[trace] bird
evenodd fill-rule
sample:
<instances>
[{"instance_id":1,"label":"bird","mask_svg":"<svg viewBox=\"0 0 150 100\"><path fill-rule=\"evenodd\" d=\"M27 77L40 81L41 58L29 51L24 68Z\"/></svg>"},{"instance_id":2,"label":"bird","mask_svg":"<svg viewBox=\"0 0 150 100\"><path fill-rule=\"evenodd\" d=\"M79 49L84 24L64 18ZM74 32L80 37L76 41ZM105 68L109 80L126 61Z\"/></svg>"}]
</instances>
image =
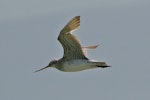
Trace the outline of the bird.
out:
<instances>
[{"instance_id":1,"label":"bird","mask_svg":"<svg viewBox=\"0 0 150 100\"><path fill-rule=\"evenodd\" d=\"M111 67L105 63L107 62L102 62L90 59L87 56L87 49L94 49L98 47L98 45L88 46L82 47L79 41L76 36L72 34L72 32L79 28L80 24L80 16L76 16L70 20L60 32L60 33L57 39L61 44L64 50L64 52L63 57L57 60L51 60L49 64L45 67L35 71L36 72L38 72L44 69L49 68L55 68L61 71L66 72L73 72L82 71L88 69L98 68L102 68Z\"/></svg>"}]
</instances>

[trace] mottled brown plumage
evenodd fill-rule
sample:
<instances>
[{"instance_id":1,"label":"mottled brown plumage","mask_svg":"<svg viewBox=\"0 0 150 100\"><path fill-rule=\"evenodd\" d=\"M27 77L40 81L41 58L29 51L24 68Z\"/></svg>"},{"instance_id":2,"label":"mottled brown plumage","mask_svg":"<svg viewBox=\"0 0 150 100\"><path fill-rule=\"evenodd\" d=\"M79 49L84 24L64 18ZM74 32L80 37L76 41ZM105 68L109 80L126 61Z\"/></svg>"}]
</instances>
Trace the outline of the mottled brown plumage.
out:
<instances>
[{"instance_id":1,"label":"mottled brown plumage","mask_svg":"<svg viewBox=\"0 0 150 100\"><path fill-rule=\"evenodd\" d=\"M80 16L75 16L77 17L72 18L65 26L61 31L58 37L58 40L61 44L64 50L64 54L62 58L58 60L52 60L49 64L49 65L39 70L35 71L36 72L37 72L49 67L53 67L59 70L67 72L74 72L83 70L88 69L100 67L102 68L109 67L105 62L100 62L92 60L90 60L87 58L86 49L94 49L99 45L92 46L82 47L79 41L76 36L72 34L72 31L76 30L80 25Z\"/></svg>"}]
</instances>

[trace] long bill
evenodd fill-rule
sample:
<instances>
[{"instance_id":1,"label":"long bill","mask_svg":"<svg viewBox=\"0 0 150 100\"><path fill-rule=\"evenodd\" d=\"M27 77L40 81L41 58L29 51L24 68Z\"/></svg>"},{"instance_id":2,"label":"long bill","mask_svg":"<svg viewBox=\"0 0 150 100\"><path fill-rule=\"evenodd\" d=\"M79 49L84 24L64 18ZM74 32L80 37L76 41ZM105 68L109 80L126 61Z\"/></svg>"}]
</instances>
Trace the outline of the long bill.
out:
<instances>
[{"instance_id":1,"label":"long bill","mask_svg":"<svg viewBox=\"0 0 150 100\"><path fill-rule=\"evenodd\" d=\"M49 67L50 66L47 66L38 70L34 71L35 72L33 73L38 72L45 69Z\"/></svg>"}]
</instances>

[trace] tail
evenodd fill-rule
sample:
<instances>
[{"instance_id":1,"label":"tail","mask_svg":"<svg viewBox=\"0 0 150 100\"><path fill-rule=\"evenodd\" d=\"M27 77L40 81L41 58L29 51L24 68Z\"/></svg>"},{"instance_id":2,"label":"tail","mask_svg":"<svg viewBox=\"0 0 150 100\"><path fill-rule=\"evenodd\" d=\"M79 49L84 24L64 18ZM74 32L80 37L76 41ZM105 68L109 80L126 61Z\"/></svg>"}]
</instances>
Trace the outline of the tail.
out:
<instances>
[{"instance_id":1,"label":"tail","mask_svg":"<svg viewBox=\"0 0 150 100\"><path fill-rule=\"evenodd\" d=\"M94 64L98 67L105 68L108 67L112 67L108 65L104 62L96 62Z\"/></svg>"}]
</instances>

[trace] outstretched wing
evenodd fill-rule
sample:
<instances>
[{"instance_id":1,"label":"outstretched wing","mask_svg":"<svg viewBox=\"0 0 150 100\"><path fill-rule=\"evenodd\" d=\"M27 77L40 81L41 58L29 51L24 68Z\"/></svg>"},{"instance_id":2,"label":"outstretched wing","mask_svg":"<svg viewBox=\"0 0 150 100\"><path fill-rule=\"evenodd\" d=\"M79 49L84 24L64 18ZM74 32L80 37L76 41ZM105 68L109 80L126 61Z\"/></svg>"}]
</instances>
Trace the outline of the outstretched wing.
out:
<instances>
[{"instance_id":1,"label":"outstretched wing","mask_svg":"<svg viewBox=\"0 0 150 100\"><path fill-rule=\"evenodd\" d=\"M87 57L87 49L94 49L98 47L100 45L93 45L95 46L90 46L82 47L82 50L85 56Z\"/></svg>"},{"instance_id":2,"label":"outstretched wing","mask_svg":"<svg viewBox=\"0 0 150 100\"><path fill-rule=\"evenodd\" d=\"M59 42L60 42L63 47L64 51L64 55L63 56L64 58L69 60L70 59L87 59L82 50L81 44L80 43L78 39L72 34L70 33L79 27L80 25L80 16L75 16L77 17L72 18L67 24L61 31L58 37Z\"/></svg>"}]
</instances>

